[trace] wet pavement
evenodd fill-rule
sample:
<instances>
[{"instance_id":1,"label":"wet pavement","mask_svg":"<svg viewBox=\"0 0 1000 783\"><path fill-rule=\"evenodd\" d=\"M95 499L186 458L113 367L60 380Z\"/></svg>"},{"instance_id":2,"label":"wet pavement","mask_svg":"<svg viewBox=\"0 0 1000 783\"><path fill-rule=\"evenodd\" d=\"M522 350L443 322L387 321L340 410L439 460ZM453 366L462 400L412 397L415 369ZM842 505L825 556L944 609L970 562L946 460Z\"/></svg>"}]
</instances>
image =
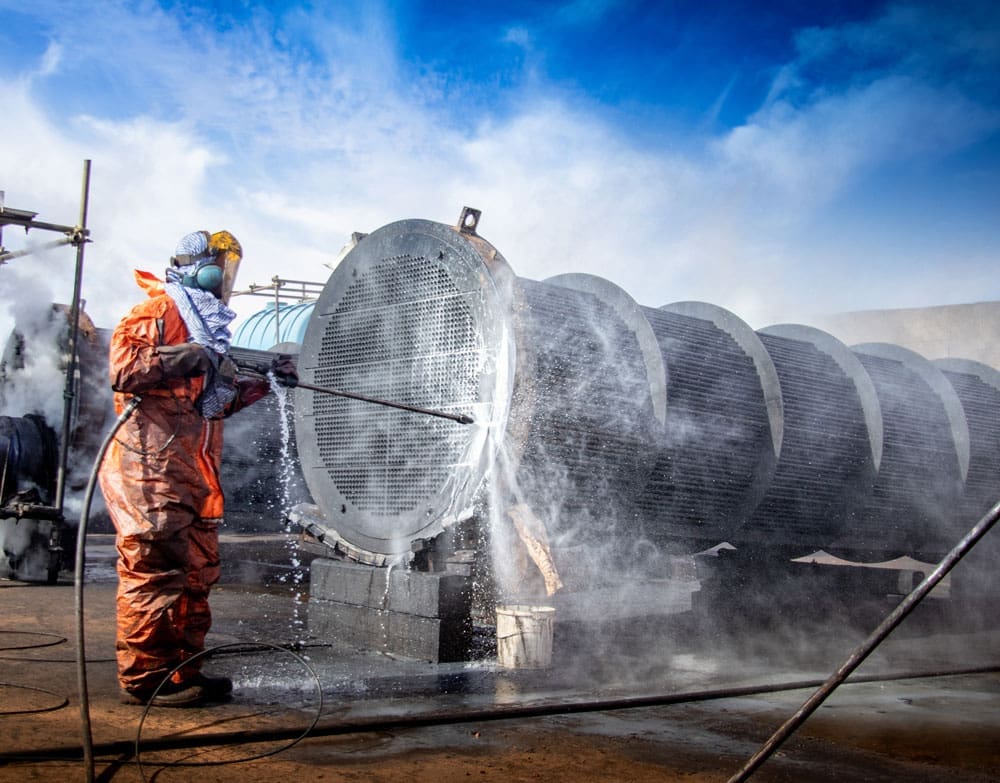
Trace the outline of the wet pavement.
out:
<instances>
[{"instance_id":1,"label":"wet pavement","mask_svg":"<svg viewBox=\"0 0 1000 783\"><path fill-rule=\"evenodd\" d=\"M205 669L233 677L236 697L228 704L193 710L151 710L118 704L114 662L114 554L107 536L94 536L90 544L84 597L89 710L98 780L359 780L623 780L728 780L865 635L831 617L795 617L765 629L731 619L707 621L697 612L612 618L599 626L556 620L554 665L544 670L503 670L484 643L481 659L462 663L436 664L404 659L308 636L308 586L293 569L260 562L259 552L282 547L278 537L228 537L222 547L228 567L212 598L215 619ZM754 776L759 781L983 781L1000 779L1000 673L1000 632L987 623L963 623L961 607L942 600L920 608L857 672L858 682L842 686ZM83 732L76 669L76 626L72 574L53 585L0 580L0 728L0 780L85 779L80 751Z\"/></svg>"}]
</instances>

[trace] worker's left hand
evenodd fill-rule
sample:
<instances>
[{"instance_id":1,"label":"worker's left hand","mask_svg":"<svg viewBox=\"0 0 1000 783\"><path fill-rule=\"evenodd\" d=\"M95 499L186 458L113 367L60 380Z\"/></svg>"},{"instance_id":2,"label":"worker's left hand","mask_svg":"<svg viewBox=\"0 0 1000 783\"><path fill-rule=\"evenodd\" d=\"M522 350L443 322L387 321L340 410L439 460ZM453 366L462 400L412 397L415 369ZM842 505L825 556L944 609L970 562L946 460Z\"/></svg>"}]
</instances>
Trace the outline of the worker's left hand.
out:
<instances>
[{"instance_id":1,"label":"worker's left hand","mask_svg":"<svg viewBox=\"0 0 1000 783\"><path fill-rule=\"evenodd\" d=\"M196 343L181 343L183 344L158 346L156 350L164 377L172 378L193 377L203 375L212 369L213 364L204 347Z\"/></svg>"},{"instance_id":2,"label":"worker's left hand","mask_svg":"<svg viewBox=\"0 0 1000 783\"><path fill-rule=\"evenodd\" d=\"M233 386L238 372L237 366L229 356L221 356L219 362L217 372L218 378L228 386Z\"/></svg>"},{"instance_id":3,"label":"worker's left hand","mask_svg":"<svg viewBox=\"0 0 1000 783\"><path fill-rule=\"evenodd\" d=\"M299 379L295 363L291 356L286 354L280 354L272 360L270 371L281 384L290 387L296 387Z\"/></svg>"}]
</instances>

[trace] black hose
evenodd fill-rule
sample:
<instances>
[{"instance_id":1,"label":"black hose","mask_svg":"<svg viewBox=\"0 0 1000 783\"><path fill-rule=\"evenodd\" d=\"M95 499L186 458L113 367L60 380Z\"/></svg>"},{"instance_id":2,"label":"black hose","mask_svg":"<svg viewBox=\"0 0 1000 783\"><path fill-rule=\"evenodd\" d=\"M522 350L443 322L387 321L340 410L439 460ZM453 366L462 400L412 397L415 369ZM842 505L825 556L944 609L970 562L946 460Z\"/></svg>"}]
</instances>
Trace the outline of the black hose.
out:
<instances>
[{"instance_id":1,"label":"black hose","mask_svg":"<svg viewBox=\"0 0 1000 783\"><path fill-rule=\"evenodd\" d=\"M293 658L311 676L317 695L317 702L315 714L310 724L293 736L283 737L289 741L280 747L265 752L223 761L177 762L167 766L216 766L264 759L285 751L297 744L311 733L321 718L324 704L322 684L317 674L304 658L285 646L258 642L254 643L233 642L220 645L204 650L187 659L168 674L150 697L141 717L137 728L134 749L134 755L142 780L146 781L141 755L142 749L142 732L146 719L159 691L181 668L201 659L223 651L235 654L242 654L262 652L276 652L285 654Z\"/></svg>"},{"instance_id":2,"label":"black hose","mask_svg":"<svg viewBox=\"0 0 1000 783\"><path fill-rule=\"evenodd\" d=\"M727 783L742 783L775 752L780 746L826 699L910 613L917 605L994 525L1000 517L1000 501L998 501L921 582L850 655L847 659L764 744Z\"/></svg>"},{"instance_id":3,"label":"black hose","mask_svg":"<svg viewBox=\"0 0 1000 783\"><path fill-rule=\"evenodd\" d=\"M35 649L59 645L67 641L66 637L52 633L40 631L32 631L0 629L0 635L9 635L40 636L47 637L52 641L20 645L10 645L0 646L0 652Z\"/></svg>"},{"instance_id":4,"label":"black hose","mask_svg":"<svg viewBox=\"0 0 1000 783\"><path fill-rule=\"evenodd\" d=\"M129 419L141 402L141 398L135 395L129 401L102 443L93 465L85 492L77 535L74 583L74 602L76 622L77 652L77 676L80 704L82 743L87 783L94 783L95 778L93 740L91 726L86 667L83 594L85 555L85 543L91 503L96 485L99 471L107 450L121 426Z\"/></svg>"},{"instance_id":5,"label":"black hose","mask_svg":"<svg viewBox=\"0 0 1000 783\"><path fill-rule=\"evenodd\" d=\"M51 696L61 701L49 706L28 709L6 710L0 710L0 716L4 716L34 714L56 711L68 705L69 701L66 697L50 690L36 687L4 682L0 682L0 687L34 692Z\"/></svg>"}]
</instances>

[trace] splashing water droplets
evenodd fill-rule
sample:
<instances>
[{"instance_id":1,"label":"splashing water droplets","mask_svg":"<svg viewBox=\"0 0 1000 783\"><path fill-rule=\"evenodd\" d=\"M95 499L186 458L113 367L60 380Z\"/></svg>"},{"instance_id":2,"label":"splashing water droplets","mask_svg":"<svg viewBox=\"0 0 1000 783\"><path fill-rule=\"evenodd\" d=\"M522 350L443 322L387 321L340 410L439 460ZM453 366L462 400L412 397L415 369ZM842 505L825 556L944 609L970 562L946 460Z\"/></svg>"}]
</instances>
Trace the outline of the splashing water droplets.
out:
<instances>
[{"instance_id":1,"label":"splashing water droplets","mask_svg":"<svg viewBox=\"0 0 1000 783\"><path fill-rule=\"evenodd\" d=\"M290 583L293 589L294 598L291 625L295 642L302 643L306 630L306 622L300 609L305 601L302 587L305 577L302 560L299 555L296 537L292 535L292 529L287 517L292 505L292 483L294 479L295 464L291 446L290 411L288 401L288 389L278 381L273 372L268 372L268 380L278 406L281 438L280 444L278 473L281 489L281 514L285 522L284 529L286 536L285 542L290 568L289 572L279 579L283 582Z\"/></svg>"},{"instance_id":2,"label":"splashing water droplets","mask_svg":"<svg viewBox=\"0 0 1000 783\"><path fill-rule=\"evenodd\" d=\"M291 503L291 492L290 488L294 469L294 463L291 451L291 430L289 420L288 391L286 387L279 383L273 372L268 374L268 382L278 404L281 438L281 445L279 455L279 474L282 491L281 504L283 513L287 513L290 509ZM285 530L289 533L290 527L286 524Z\"/></svg>"}]
</instances>

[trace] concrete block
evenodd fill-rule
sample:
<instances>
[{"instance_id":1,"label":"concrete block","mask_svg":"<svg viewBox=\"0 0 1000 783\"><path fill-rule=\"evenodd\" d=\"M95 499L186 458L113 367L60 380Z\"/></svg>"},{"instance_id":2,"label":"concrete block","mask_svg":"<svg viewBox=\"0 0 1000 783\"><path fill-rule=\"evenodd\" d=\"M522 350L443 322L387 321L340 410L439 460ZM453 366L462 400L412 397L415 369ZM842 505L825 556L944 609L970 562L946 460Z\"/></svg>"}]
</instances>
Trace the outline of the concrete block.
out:
<instances>
[{"instance_id":1,"label":"concrete block","mask_svg":"<svg viewBox=\"0 0 1000 783\"><path fill-rule=\"evenodd\" d=\"M424 617L449 617L468 616L471 608L471 579L462 575L447 573L426 573L406 570L400 567L390 568L375 567L320 557L311 563L310 594L315 598L340 602L346 604Z\"/></svg>"},{"instance_id":2,"label":"concrete block","mask_svg":"<svg viewBox=\"0 0 1000 783\"><path fill-rule=\"evenodd\" d=\"M316 639L331 639L370 650L378 650L413 659L434 662L450 662L467 660L472 642L472 623L470 617L431 618L311 597L309 603L309 632Z\"/></svg>"},{"instance_id":3,"label":"concrete block","mask_svg":"<svg viewBox=\"0 0 1000 783\"><path fill-rule=\"evenodd\" d=\"M318 557L310 566L310 595L317 598L333 600L360 606L372 606L380 608L386 591L385 569Z\"/></svg>"}]
</instances>

